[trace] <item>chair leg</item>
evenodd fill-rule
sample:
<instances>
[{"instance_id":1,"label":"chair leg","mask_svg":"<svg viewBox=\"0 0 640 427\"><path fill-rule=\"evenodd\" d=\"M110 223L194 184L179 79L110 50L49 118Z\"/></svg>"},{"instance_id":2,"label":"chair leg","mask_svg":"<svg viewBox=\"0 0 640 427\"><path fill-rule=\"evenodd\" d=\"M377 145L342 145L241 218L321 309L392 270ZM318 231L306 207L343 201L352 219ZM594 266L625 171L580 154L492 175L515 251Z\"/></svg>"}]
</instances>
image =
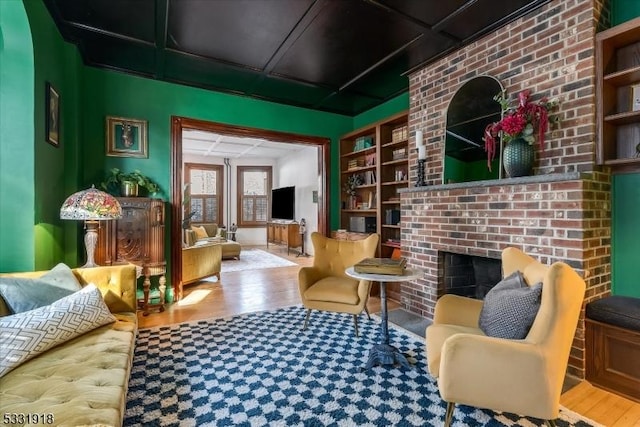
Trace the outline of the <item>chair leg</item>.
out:
<instances>
[{"instance_id":1,"label":"chair leg","mask_svg":"<svg viewBox=\"0 0 640 427\"><path fill-rule=\"evenodd\" d=\"M452 421L455 408L455 402L447 402L447 406L445 416L444 423L444 427L450 427Z\"/></svg>"},{"instance_id":2,"label":"chair leg","mask_svg":"<svg viewBox=\"0 0 640 427\"><path fill-rule=\"evenodd\" d=\"M359 335L358 326L358 317L357 315L353 315L354 324L356 337L360 336Z\"/></svg>"},{"instance_id":3,"label":"chair leg","mask_svg":"<svg viewBox=\"0 0 640 427\"><path fill-rule=\"evenodd\" d=\"M555 420L545 420L545 424L549 427L556 427L556 423Z\"/></svg>"},{"instance_id":4,"label":"chair leg","mask_svg":"<svg viewBox=\"0 0 640 427\"><path fill-rule=\"evenodd\" d=\"M306 312L305 320L303 328L303 330L306 330L308 325L309 317L310 319L311 309L307 309L307 314Z\"/></svg>"},{"instance_id":5,"label":"chair leg","mask_svg":"<svg viewBox=\"0 0 640 427\"><path fill-rule=\"evenodd\" d=\"M370 314L367 307L366 308L366 305L364 309L367 315L369 320L371 320Z\"/></svg>"}]
</instances>

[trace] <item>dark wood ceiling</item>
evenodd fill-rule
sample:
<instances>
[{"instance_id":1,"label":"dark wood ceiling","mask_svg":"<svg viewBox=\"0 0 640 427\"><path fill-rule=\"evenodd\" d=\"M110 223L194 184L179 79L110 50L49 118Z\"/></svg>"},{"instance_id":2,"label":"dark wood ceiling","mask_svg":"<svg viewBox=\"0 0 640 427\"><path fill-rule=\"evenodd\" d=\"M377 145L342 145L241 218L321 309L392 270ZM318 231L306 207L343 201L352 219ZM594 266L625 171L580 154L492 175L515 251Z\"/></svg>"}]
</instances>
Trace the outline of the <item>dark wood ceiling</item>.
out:
<instances>
[{"instance_id":1,"label":"dark wood ceiling","mask_svg":"<svg viewBox=\"0 0 640 427\"><path fill-rule=\"evenodd\" d=\"M76 44L86 65L117 70L160 80L351 116L372 108L408 90L408 73L537 8L550 0L126 0L44 0L64 39Z\"/></svg>"}]
</instances>

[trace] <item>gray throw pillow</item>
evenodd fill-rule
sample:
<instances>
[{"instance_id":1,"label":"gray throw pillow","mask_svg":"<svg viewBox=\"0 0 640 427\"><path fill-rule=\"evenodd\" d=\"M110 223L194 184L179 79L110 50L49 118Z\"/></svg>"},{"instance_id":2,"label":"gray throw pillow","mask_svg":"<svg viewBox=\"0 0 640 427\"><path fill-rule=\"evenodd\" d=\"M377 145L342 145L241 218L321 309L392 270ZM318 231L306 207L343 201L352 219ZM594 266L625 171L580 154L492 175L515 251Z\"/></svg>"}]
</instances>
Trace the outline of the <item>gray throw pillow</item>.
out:
<instances>
[{"instance_id":1,"label":"gray throw pillow","mask_svg":"<svg viewBox=\"0 0 640 427\"><path fill-rule=\"evenodd\" d=\"M480 329L488 336L509 339L522 339L526 337L538 312L540 306L542 287L542 283L538 283L532 286L527 285L521 272L517 271L501 281L487 293L483 302L479 322Z\"/></svg>"},{"instance_id":2,"label":"gray throw pillow","mask_svg":"<svg viewBox=\"0 0 640 427\"><path fill-rule=\"evenodd\" d=\"M69 267L62 263L55 266L52 270L37 278L26 278L6 276L0 278L0 295L9 309L14 314L24 312L48 305L81 289L82 287Z\"/></svg>"}]
</instances>

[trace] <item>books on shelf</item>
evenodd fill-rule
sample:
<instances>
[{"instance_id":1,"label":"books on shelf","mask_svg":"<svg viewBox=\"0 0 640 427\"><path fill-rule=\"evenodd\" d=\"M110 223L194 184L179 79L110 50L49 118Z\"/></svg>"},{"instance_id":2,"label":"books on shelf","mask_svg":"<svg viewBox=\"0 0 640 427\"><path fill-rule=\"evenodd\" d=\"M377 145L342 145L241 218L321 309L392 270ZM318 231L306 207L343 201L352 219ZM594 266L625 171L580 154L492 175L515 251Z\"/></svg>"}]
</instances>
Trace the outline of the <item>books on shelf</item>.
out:
<instances>
[{"instance_id":1,"label":"books on shelf","mask_svg":"<svg viewBox=\"0 0 640 427\"><path fill-rule=\"evenodd\" d=\"M348 170L355 169L359 168L364 166L364 162L363 159L352 159L348 161Z\"/></svg>"},{"instance_id":2,"label":"books on shelf","mask_svg":"<svg viewBox=\"0 0 640 427\"><path fill-rule=\"evenodd\" d=\"M373 146L373 137L371 136L363 136L355 139L354 147L353 151L359 151Z\"/></svg>"},{"instance_id":3,"label":"books on shelf","mask_svg":"<svg viewBox=\"0 0 640 427\"><path fill-rule=\"evenodd\" d=\"M392 151L392 160L402 160L406 158L407 156L407 149L405 148L399 148Z\"/></svg>"},{"instance_id":4,"label":"books on shelf","mask_svg":"<svg viewBox=\"0 0 640 427\"><path fill-rule=\"evenodd\" d=\"M375 171L368 171L364 173L364 185L371 185L376 184L376 178Z\"/></svg>"},{"instance_id":5,"label":"books on shelf","mask_svg":"<svg viewBox=\"0 0 640 427\"><path fill-rule=\"evenodd\" d=\"M392 142L396 142L400 141L405 140L408 138L408 128L405 124L405 126L401 126L396 128L392 130Z\"/></svg>"},{"instance_id":6,"label":"books on shelf","mask_svg":"<svg viewBox=\"0 0 640 427\"><path fill-rule=\"evenodd\" d=\"M402 257L397 259L387 258L366 258L354 265L354 271L358 273L373 274L403 275L406 266L406 258Z\"/></svg>"}]
</instances>

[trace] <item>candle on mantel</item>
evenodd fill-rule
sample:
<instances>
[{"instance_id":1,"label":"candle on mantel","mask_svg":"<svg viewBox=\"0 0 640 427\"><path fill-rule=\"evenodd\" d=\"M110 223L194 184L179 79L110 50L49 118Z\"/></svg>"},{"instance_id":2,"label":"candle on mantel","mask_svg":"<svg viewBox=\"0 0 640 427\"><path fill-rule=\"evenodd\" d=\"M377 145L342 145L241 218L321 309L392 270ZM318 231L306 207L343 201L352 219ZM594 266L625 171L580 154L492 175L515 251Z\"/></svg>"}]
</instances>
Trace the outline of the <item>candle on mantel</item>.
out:
<instances>
[{"instance_id":1,"label":"candle on mantel","mask_svg":"<svg viewBox=\"0 0 640 427\"><path fill-rule=\"evenodd\" d=\"M416 133L416 145L418 149L418 159L421 160L425 160L426 158L426 147L423 143L423 133L421 130L417 130Z\"/></svg>"},{"instance_id":2,"label":"candle on mantel","mask_svg":"<svg viewBox=\"0 0 640 427\"><path fill-rule=\"evenodd\" d=\"M422 145L418 146L418 159L421 160L425 160L426 158L426 146Z\"/></svg>"}]
</instances>

